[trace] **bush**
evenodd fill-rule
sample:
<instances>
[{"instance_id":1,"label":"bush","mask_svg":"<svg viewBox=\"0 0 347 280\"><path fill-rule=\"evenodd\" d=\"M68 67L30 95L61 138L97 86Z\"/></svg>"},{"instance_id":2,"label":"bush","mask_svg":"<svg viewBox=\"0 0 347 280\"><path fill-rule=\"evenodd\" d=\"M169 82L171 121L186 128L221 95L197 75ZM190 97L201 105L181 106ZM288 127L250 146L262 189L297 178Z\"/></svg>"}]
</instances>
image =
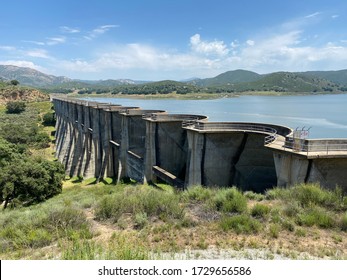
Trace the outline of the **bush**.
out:
<instances>
[{"instance_id":1,"label":"bush","mask_svg":"<svg viewBox=\"0 0 347 280\"><path fill-rule=\"evenodd\" d=\"M55 126L56 121L55 116L55 114L53 113L47 113L43 115L43 125L48 126Z\"/></svg>"},{"instance_id":2,"label":"bush","mask_svg":"<svg viewBox=\"0 0 347 280\"><path fill-rule=\"evenodd\" d=\"M270 208L269 206L262 204L258 203L256 204L255 204L251 210L251 214L253 217L264 218L269 214L271 209Z\"/></svg>"},{"instance_id":3,"label":"bush","mask_svg":"<svg viewBox=\"0 0 347 280\"><path fill-rule=\"evenodd\" d=\"M330 190L321 188L319 184L300 184L290 188L276 188L268 191L266 195L270 199L280 199L289 204L294 204L300 207L307 208L315 206L325 207L331 209L338 211L347 209L347 200L344 196L341 188L335 188L334 190Z\"/></svg>"},{"instance_id":4,"label":"bush","mask_svg":"<svg viewBox=\"0 0 347 280\"><path fill-rule=\"evenodd\" d=\"M62 164L45 160L28 158L26 155L14 154L12 159L9 161L4 163L0 170L0 201L4 203L4 209L10 204L12 208L21 205L32 205L30 204L41 202L61 192L62 190L62 180L65 176L65 172Z\"/></svg>"},{"instance_id":5,"label":"bush","mask_svg":"<svg viewBox=\"0 0 347 280\"><path fill-rule=\"evenodd\" d=\"M311 227L315 225L322 228L330 228L334 227L336 223L334 219L330 213L323 209L321 208L316 207L308 209L297 216L297 224Z\"/></svg>"},{"instance_id":6,"label":"bush","mask_svg":"<svg viewBox=\"0 0 347 280\"><path fill-rule=\"evenodd\" d=\"M260 222L253 218L245 214L241 214L241 215L232 216L230 217L226 216L221 219L220 224L221 228L226 231L228 230L232 230L239 234L243 233L248 234L253 233L257 233L261 230L261 226Z\"/></svg>"},{"instance_id":7,"label":"bush","mask_svg":"<svg viewBox=\"0 0 347 280\"><path fill-rule=\"evenodd\" d=\"M264 194L256 193L252 191L246 191L245 193L244 191L244 196L249 199L259 201L261 201L265 199L265 195Z\"/></svg>"},{"instance_id":8,"label":"bush","mask_svg":"<svg viewBox=\"0 0 347 280\"><path fill-rule=\"evenodd\" d=\"M269 232L270 236L274 238L278 238L279 237L280 227L278 224L270 224L269 228Z\"/></svg>"},{"instance_id":9,"label":"bush","mask_svg":"<svg viewBox=\"0 0 347 280\"><path fill-rule=\"evenodd\" d=\"M347 212L342 216L341 220L340 225L341 230L346 231L347 231Z\"/></svg>"},{"instance_id":10,"label":"bush","mask_svg":"<svg viewBox=\"0 0 347 280\"><path fill-rule=\"evenodd\" d=\"M150 187L142 186L144 187L127 187L122 190L104 198L97 204L95 213L98 220L109 219L117 222L124 213L128 213L132 215L134 219L138 221L146 215L148 217L157 217L163 220L168 219L180 219L184 217L184 212L179 203L179 197L175 194L150 188Z\"/></svg>"},{"instance_id":11,"label":"bush","mask_svg":"<svg viewBox=\"0 0 347 280\"><path fill-rule=\"evenodd\" d=\"M187 189L182 195L183 199L196 202L204 202L208 200L213 196L213 192L211 188L208 188L200 186L194 186Z\"/></svg>"},{"instance_id":12,"label":"bush","mask_svg":"<svg viewBox=\"0 0 347 280\"><path fill-rule=\"evenodd\" d=\"M238 190L234 187L232 188L222 189L217 192L215 196L212 200L212 206L215 210L224 212L229 213L241 213L246 211L247 209L247 198Z\"/></svg>"},{"instance_id":13,"label":"bush","mask_svg":"<svg viewBox=\"0 0 347 280\"><path fill-rule=\"evenodd\" d=\"M18 114L24 111L25 111L26 106L25 102L21 101L8 101L6 105L6 113L11 114Z\"/></svg>"}]
</instances>

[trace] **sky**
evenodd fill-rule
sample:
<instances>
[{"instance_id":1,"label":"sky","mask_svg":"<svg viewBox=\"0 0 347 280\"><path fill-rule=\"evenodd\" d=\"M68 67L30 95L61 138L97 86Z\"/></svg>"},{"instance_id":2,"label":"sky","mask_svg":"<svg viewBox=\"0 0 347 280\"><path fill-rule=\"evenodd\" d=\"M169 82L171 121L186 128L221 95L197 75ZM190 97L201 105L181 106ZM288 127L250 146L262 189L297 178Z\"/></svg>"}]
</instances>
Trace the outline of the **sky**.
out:
<instances>
[{"instance_id":1,"label":"sky","mask_svg":"<svg viewBox=\"0 0 347 280\"><path fill-rule=\"evenodd\" d=\"M12 0L1 2L0 33L0 64L34 68L42 72L58 76L65 76L76 79L102 80L109 79L160 80L168 79L181 80L198 77L202 78L213 77L226 71L240 69L254 71L261 74L282 71L336 70L347 69L347 0L291 0L287 1L269 0L150 0L92 0L26 1Z\"/></svg>"}]
</instances>

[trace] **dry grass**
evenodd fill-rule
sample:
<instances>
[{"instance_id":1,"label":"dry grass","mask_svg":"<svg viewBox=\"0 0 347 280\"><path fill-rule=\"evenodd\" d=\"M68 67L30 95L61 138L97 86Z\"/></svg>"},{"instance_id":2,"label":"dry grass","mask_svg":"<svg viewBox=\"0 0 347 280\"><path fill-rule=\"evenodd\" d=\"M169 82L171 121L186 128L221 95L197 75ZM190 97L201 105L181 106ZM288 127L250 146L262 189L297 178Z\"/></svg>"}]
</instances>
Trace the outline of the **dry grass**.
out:
<instances>
[{"instance_id":1,"label":"dry grass","mask_svg":"<svg viewBox=\"0 0 347 280\"><path fill-rule=\"evenodd\" d=\"M124 211L117 213L117 219L107 218L101 219L96 216L96 211L104 199L130 193L132 197L129 201L136 200L136 189L142 198L147 191L152 195L153 189L148 186L140 186L112 185L109 180L94 186L92 180L80 182L78 178L73 178L67 182L62 195L29 209L21 209L3 212L1 216L1 224L3 229L28 215L35 217L36 224L32 225L29 220L25 230L32 229L32 238L34 246L27 242L19 227L12 240L20 239L19 245L6 250L5 245L9 246L4 230L0 231L0 236L2 241L0 258L5 259L147 259L178 258L187 257L185 252L201 252L190 254L188 258L217 258L222 256L222 252L241 252L236 258L249 258L330 259L347 259L347 232L338 225L338 217L344 219L344 212L333 212L337 224L327 228L315 224L311 226L301 225L296 221L296 216L287 215L284 201L278 198L262 201L247 199L247 208L240 213L219 211L210 206L227 192L219 190L199 192L200 187L187 193L176 193L167 187L155 191L175 196L182 211L179 216L161 215L152 206L153 200L147 200L146 207L150 207L151 211L143 206L140 211L131 211L126 206ZM68 228L57 235L39 221L46 221L46 212ZM234 229L235 221L232 222L232 226L223 228L223 219L235 219L245 226ZM65 224L64 219L69 217L75 211L82 213L76 223ZM59 209L62 203L70 210L66 212L47 211L47 209ZM247 221L251 223L250 230L247 230ZM166 199L161 203L167 203Z\"/></svg>"}]
</instances>

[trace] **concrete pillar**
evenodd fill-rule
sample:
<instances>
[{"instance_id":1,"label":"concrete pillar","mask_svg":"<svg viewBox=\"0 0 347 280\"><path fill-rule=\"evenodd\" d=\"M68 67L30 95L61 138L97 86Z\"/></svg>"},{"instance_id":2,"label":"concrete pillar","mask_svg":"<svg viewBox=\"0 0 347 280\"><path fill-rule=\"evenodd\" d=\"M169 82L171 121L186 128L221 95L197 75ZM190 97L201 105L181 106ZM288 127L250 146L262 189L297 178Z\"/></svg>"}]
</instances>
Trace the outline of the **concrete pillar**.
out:
<instances>
[{"instance_id":1,"label":"concrete pillar","mask_svg":"<svg viewBox=\"0 0 347 280\"><path fill-rule=\"evenodd\" d=\"M156 165L157 165L156 144L156 134L156 129L158 124L159 123L150 121L146 121L146 131L145 152L145 158L144 177L144 181L148 183L155 183L157 180L156 176L153 174L152 167Z\"/></svg>"},{"instance_id":2,"label":"concrete pillar","mask_svg":"<svg viewBox=\"0 0 347 280\"><path fill-rule=\"evenodd\" d=\"M82 124L83 124L83 113L82 108L85 104L74 103L76 123L75 121L74 126L74 146L73 153L71 157L71 158L70 176L81 176L81 165L82 159L81 161L83 145L84 139L83 141L84 136Z\"/></svg>"},{"instance_id":3,"label":"concrete pillar","mask_svg":"<svg viewBox=\"0 0 347 280\"><path fill-rule=\"evenodd\" d=\"M108 166L109 164L110 150L110 142L112 133L111 116L108 111L109 110L105 108L101 110L100 111L100 132L101 140L100 138L101 146L101 166L100 173L98 179L99 181L107 175Z\"/></svg>"},{"instance_id":4,"label":"concrete pillar","mask_svg":"<svg viewBox=\"0 0 347 280\"><path fill-rule=\"evenodd\" d=\"M273 151L273 154L276 171L277 177L277 186L283 187L293 185L300 183L305 183L308 170L309 162L305 157L295 156L294 154L283 152L279 152Z\"/></svg>"},{"instance_id":5,"label":"concrete pillar","mask_svg":"<svg viewBox=\"0 0 347 280\"><path fill-rule=\"evenodd\" d=\"M83 106L84 122L83 132L84 134L84 139L82 151L81 173L84 178L90 178L94 177L95 169L95 156L92 135L91 107L90 105Z\"/></svg>"},{"instance_id":6,"label":"concrete pillar","mask_svg":"<svg viewBox=\"0 0 347 280\"><path fill-rule=\"evenodd\" d=\"M119 153L119 164L118 177L118 181L119 181L125 178L128 178L127 165L127 153L129 149L129 138L128 123L128 119L125 115L121 115L121 143Z\"/></svg>"},{"instance_id":7,"label":"concrete pillar","mask_svg":"<svg viewBox=\"0 0 347 280\"><path fill-rule=\"evenodd\" d=\"M187 187L197 185L202 185L203 182L202 178L203 174L203 167L202 165L205 146L204 145L204 134L197 133L193 131L187 130L188 142L188 159L186 179L186 183Z\"/></svg>"}]
</instances>

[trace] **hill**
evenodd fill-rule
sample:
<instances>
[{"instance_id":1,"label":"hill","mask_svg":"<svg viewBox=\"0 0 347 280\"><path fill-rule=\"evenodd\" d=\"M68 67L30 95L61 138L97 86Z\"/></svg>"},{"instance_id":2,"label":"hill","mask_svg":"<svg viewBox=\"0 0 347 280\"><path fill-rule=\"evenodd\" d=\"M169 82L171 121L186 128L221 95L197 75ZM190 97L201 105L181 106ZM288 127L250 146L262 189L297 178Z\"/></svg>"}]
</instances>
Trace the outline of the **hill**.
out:
<instances>
[{"instance_id":1,"label":"hill","mask_svg":"<svg viewBox=\"0 0 347 280\"><path fill-rule=\"evenodd\" d=\"M266 91L289 92L335 92L340 90L339 85L333 82L314 76L305 75L297 73L285 72L277 72L272 74L264 75L262 78L252 82L246 83L241 83L237 84L232 87L234 91Z\"/></svg>"},{"instance_id":2,"label":"hill","mask_svg":"<svg viewBox=\"0 0 347 280\"><path fill-rule=\"evenodd\" d=\"M126 85L139 84L146 83L143 81L135 81L128 79L121 79L115 80L111 79L107 80L76 80L61 76L48 75L37 70L25 67L20 67L9 65L0 65L0 80L18 80L20 84L30 86L44 88L57 88L61 87L66 88L76 87L79 88L83 88L87 87L91 85L103 87L112 87L122 85Z\"/></svg>"},{"instance_id":3,"label":"hill","mask_svg":"<svg viewBox=\"0 0 347 280\"><path fill-rule=\"evenodd\" d=\"M21 84L30 86L39 87L43 87L43 86L59 84L71 81L71 79L64 77L57 77L52 75L48 75L34 69L29 68L25 67L20 67L9 65L0 65L0 77L5 80L18 80Z\"/></svg>"},{"instance_id":4,"label":"hill","mask_svg":"<svg viewBox=\"0 0 347 280\"><path fill-rule=\"evenodd\" d=\"M36 89L20 86L16 86L10 85L6 82L0 81L0 105L6 104L9 101L18 101L16 100L25 101L42 101L49 100L49 96Z\"/></svg>"},{"instance_id":5,"label":"hill","mask_svg":"<svg viewBox=\"0 0 347 280\"><path fill-rule=\"evenodd\" d=\"M262 76L262 75L256 73L251 71L241 70L236 70L232 71L228 71L217 76L213 78L201 79L197 79L189 82L189 83L198 85L199 86L214 86L229 85L239 83L251 82L259 80Z\"/></svg>"},{"instance_id":6,"label":"hill","mask_svg":"<svg viewBox=\"0 0 347 280\"><path fill-rule=\"evenodd\" d=\"M49 99L49 95L43 93L38 90L22 87L1 87L0 85L0 105L6 104L9 101L26 101L30 102L39 101L48 101Z\"/></svg>"},{"instance_id":7,"label":"hill","mask_svg":"<svg viewBox=\"0 0 347 280\"><path fill-rule=\"evenodd\" d=\"M335 83L337 83L343 86L347 86L347 70L345 69L346 70L330 71L315 71L301 72L300 74L313 77L319 77L323 79L329 80Z\"/></svg>"},{"instance_id":8,"label":"hill","mask_svg":"<svg viewBox=\"0 0 347 280\"><path fill-rule=\"evenodd\" d=\"M45 74L33 69L6 65L0 65L0 81L18 80L23 85L27 85L43 89L48 92L55 93L66 93L77 92L81 94L99 93L147 94L165 94L171 92L183 94L195 92L220 93L225 92L264 91L291 92L347 92L347 70L331 71L286 72L279 72L262 75L254 72L240 69L226 72L212 78L187 80L184 82L171 81L167 80L158 82L136 81L128 79L88 80L76 80L65 77L59 77Z\"/></svg>"}]
</instances>

